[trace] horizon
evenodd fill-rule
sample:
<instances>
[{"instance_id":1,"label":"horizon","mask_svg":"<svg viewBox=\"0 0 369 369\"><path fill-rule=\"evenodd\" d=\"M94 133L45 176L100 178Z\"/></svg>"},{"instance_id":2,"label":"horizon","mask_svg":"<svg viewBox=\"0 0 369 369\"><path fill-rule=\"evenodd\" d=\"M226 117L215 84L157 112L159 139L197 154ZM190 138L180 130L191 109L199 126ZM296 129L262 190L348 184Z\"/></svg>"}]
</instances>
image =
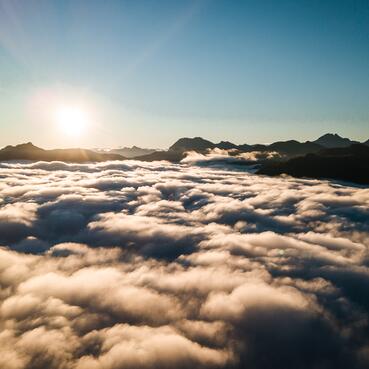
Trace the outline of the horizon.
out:
<instances>
[{"instance_id":1,"label":"horizon","mask_svg":"<svg viewBox=\"0 0 369 369\"><path fill-rule=\"evenodd\" d=\"M266 142L255 142L253 143L245 141L238 142L236 141L231 141L227 139L222 139L218 141L210 139L207 137L196 136L186 137L179 137L165 147L146 147L142 145L135 143L130 145L110 146L112 147L102 146L97 146L93 147L87 146L73 146L74 148L93 149L100 149L104 150L120 148L132 148L134 147L146 149L161 150L165 150L169 149L169 147L180 139L185 138L193 139L196 138L200 138L209 141L213 143L219 143L223 141L233 143L237 145L247 144L252 145L262 144L263 145L269 145L276 142L284 142L294 140L301 143L309 142L313 142L324 136L329 135L337 136L341 138L348 139L352 141L356 141L359 143L366 143L369 139L369 138L365 139L361 141L355 139L351 137L346 137L339 134L335 132L328 132L322 134L319 136L309 140L303 141L297 139L293 137L288 139ZM4 148L7 146L15 146L25 144L31 144L37 147L46 149L61 148L61 149L68 148L73 148L70 146L44 146L40 145L35 142L31 141L23 141L25 142L12 143L8 143L4 146L0 146L0 149Z\"/></svg>"},{"instance_id":2,"label":"horizon","mask_svg":"<svg viewBox=\"0 0 369 369\"><path fill-rule=\"evenodd\" d=\"M66 146L97 147L139 146L164 148L178 137L202 136L218 142L223 139L239 143L242 136L251 143L286 140L292 137L302 142L319 136L321 132L335 132L362 142L369 138L369 76L366 69L369 64L368 36L369 32L369 7L366 1L324 3L304 0L299 1L285 0L279 2L247 0L229 3L218 0L142 1L138 2L120 1L69 1L51 0L43 2L0 0L0 108L1 130L0 143L32 141L45 147Z\"/></svg>"}]
</instances>

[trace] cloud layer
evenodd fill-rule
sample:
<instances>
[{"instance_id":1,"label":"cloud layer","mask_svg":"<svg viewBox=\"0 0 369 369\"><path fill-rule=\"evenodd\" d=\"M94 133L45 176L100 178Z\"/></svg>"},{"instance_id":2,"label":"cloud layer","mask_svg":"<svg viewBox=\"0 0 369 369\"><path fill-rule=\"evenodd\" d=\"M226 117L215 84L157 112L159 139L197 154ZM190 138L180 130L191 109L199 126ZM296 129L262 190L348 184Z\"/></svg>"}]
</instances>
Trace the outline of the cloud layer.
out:
<instances>
[{"instance_id":1,"label":"cloud layer","mask_svg":"<svg viewBox=\"0 0 369 369\"><path fill-rule=\"evenodd\" d=\"M0 327L0 368L20 369L229 368L366 368L369 364L369 236L369 189L345 186L325 181L261 177L245 171L193 166L196 158L177 165L165 163L113 162L95 164L35 163L0 163Z\"/></svg>"}]
</instances>

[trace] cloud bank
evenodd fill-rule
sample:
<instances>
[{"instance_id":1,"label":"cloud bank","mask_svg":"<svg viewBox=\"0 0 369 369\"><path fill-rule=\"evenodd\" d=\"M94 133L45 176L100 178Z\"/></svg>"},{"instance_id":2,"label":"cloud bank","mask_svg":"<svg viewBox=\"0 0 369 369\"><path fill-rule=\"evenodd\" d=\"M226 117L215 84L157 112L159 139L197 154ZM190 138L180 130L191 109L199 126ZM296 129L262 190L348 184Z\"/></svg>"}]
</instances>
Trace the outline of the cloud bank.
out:
<instances>
[{"instance_id":1,"label":"cloud bank","mask_svg":"<svg viewBox=\"0 0 369 369\"><path fill-rule=\"evenodd\" d=\"M246 152L240 152L235 149L224 150L226 149L213 148L215 149L210 149L205 153L201 153L194 151L187 152L185 157L180 162L184 164L190 164L212 166L221 167L227 164L229 170L231 165L238 166L242 166L244 170L251 171L251 172L255 171L253 167L255 165L266 159L280 158L281 154L273 151L267 152L256 151Z\"/></svg>"},{"instance_id":2,"label":"cloud bank","mask_svg":"<svg viewBox=\"0 0 369 369\"><path fill-rule=\"evenodd\" d=\"M0 354L0 368L18 369L223 368L284 368L367 368L369 364L369 189L345 186L326 181L263 177L234 169L230 171L220 167L197 167L190 159L178 165L159 162L147 163L131 161L93 164L37 163L0 163Z\"/></svg>"}]
</instances>

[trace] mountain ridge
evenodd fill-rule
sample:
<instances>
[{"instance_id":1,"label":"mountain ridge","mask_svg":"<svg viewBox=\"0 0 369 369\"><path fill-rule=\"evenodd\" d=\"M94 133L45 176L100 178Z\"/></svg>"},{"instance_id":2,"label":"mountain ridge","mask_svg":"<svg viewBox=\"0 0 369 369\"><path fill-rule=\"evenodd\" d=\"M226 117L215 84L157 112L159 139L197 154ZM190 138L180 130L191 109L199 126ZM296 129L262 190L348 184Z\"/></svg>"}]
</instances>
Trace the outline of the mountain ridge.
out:
<instances>
[{"instance_id":1,"label":"mountain ridge","mask_svg":"<svg viewBox=\"0 0 369 369\"><path fill-rule=\"evenodd\" d=\"M325 147L314 142L308 141L304 142L300 142L296 140L278 141L271 144L255 144L251 145L246 143L238 145L228 141L221 141L218 143L214 143L201 137L195 137L193 138L185 137L177 140L174 144L169 147L168 151L175 151L179 152L194 151L202 153L216 148L228 150L237 150L241 152L262 151L275 151L282 154L292 156L304 154L311 152L317 152Z\"/></svg>"},{"instance_id":2,"label":"mountain ridge","mask_svg":"<svg viewBox=\"0 0 369 369\"><path fill-rule=\"evenodd\" d=\"M313 142L327 148L342 147L348 147L352 145L353 144L357 144L360 142L351 140L348 138L341 137L341 136L337 134L328 133L323 135Z\"/></svg>"},{"instance_id":3,"label":"mountain ridge","mask_svg":"<svg viewBox=\"0 0 369 369\"><path fill-rule=\"evenodd\" d=\"M166 151L155 151L149 154L132 158L128 158L118 154L98 152L91 150L76 148L46 150L36 146L29 142L13 146L9 145L0 150L0 161L20 160L39 161L58 161L84 163L89 162L99 162L113 160L123 160L158 161L162 160L177 163L181 161L186 155L186 150L190 152L189 148L207 155L209 149L222 148L228 150L229 156L237 156L245 152L257 151L266 153L277 152L280 156L275 156L256 162L260 167L256 174L264 174L273 176L285 173L296 177L325 178L349 181L358 183L369 184L369 140L361 144L357 143L346 146L327 148L313 142L307 141L302 143L296 140L280 141L267 145L260 144L252 145L236 145L227 141L221 141L218 145L200 137L180 139Z\"/></svg>"},{"instance_id":4,"label":"mountain ridge","mask_svg":"<svg viewBox=\"0 0 369 369\"><path fill-rule=\"evenodd\" d=\"M127 158L117 154L110 154L98 153L94 151L80 148L60 149L45 150L34 145L30 142L27 143L16 145L15 146L9 145L0 150L0 161L15 160L47 161L54 161L77 162L81 163L84 162L90 162L94 161L98 162L112 160L123 160Z\"/></svg>"},{"instance_id":5,"label":"mountain ridge","mask_svg":"<svg viewBox=\"0 0 369 369\"><path fill-rule=\"evenodd\" d=\"M123 156L127 158L135 158L141 156L148 155L161 150L143 148L133 145L135 146L129 147L124 147L108 149L95 149L94 151L98 152L99 153L118 154Z\"/></svg>"}]
</instances>

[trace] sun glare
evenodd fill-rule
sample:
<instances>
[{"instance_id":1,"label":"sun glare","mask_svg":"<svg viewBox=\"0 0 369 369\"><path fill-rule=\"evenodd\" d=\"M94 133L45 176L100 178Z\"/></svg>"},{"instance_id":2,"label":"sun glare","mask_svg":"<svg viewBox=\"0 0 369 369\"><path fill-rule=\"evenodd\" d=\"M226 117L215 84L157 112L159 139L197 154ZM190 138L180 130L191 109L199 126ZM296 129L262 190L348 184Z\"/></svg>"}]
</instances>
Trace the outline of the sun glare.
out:
<instances>
[{"instance_id":1,"label":"sun glare","mask_svg":"<svg viewBox=\"0 0 369 369\"><path fill-rule=\"evenodd\" d=\"M67 135L75 137L79 136L86 130L88 123L88 116L86 112L78 108L72 107L64 107L57 110L56 115L56 122L60 131Z\"/></svg>"}]
</instances>

